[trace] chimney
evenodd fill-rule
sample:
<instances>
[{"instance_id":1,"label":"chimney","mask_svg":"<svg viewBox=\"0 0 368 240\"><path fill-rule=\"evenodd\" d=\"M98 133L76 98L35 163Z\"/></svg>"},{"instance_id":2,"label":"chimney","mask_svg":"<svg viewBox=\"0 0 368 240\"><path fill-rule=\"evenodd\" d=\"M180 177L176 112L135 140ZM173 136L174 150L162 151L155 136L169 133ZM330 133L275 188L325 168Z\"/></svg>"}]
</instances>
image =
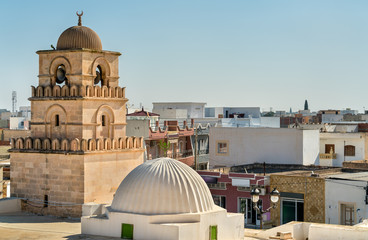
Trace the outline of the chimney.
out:
<instances>
[{"instance_id":1,"label":"chimney","mask_svg":"<svg viewBox=\"0 0 368 240\"><path fill-rule=\"evenodd\" d=\"M191 126L194 127L194 119L191 119Z\"/></svg>"}]
</instances>

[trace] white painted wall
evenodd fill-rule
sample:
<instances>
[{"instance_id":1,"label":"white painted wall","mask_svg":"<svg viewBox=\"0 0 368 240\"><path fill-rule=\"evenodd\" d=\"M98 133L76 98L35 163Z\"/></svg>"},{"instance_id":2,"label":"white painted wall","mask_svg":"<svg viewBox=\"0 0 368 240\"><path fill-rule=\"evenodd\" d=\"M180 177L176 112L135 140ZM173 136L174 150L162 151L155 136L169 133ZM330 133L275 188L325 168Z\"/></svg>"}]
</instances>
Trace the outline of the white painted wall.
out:
<instances>
[{"instance_id":1,"label":"white painted wall","mask_svg":"<svg viewBox=\"0 0 368 240\"><path fill-rule=\"evenodd\" d=\"M129 136L135 136L140 137L142 136L146 138L149 137L149 127L150 121L147 119L127 119L126 122L127 123L126 128L126 135Z\"/></svg>"},{"instance_id":2,"label":"white painted wall","mask_svg":"<svg viewBox=\"0 0 368 240\"><path fill-rule=\"evenodd\" d=\"M0 214L3 213L20 212L21 210L21 199L15 198L5 198L0 200Z\"/></svg>"},{"instance_id":3,"label":"white painted wall","mask_svg":"<svg viewBox=\"0 0 368 240\"><path fill-rule=\"evenodd\" d=\"M209 239L209 227L212 225L217 225L218 233L218 239L229 239L240 240L244 239L244 215L236 213L227 213L226 210L216 206L216 210L201 213L197 213L162 215L148 215L127 213L111 211L111 208L106 208L107 217L82 217L81 222L82 234L86 234L103 236L120 237L121 233L122 223L133 224L134 226L133 234L135 239L149 239L172 240L181 239L179 240Z\"/></svg>"},{"instance_id":4,"label":"white painted wall","mask_svg":"<svg viewBox=\"0 0 368 240\"><path fill-rule=\"evenodd\" d=\"M326 179L325 184L325 203L326 223L333 224L340 224L340 203L346 203L355 204L355 215L356 217L355 224L357 224L363 220L368 218L368 205L365 204L365 200L366 192L363 188L367 186L367 182L363 181L356 181L340 180ZM349 174L354 174L353 172ZM330 177L334 177L333 175Z\"/></svg>"},{"instance_id":5,"label":"white painted wall","mask_svg":"<svg viewBox=\"0 0 368 240\"><path fill-rule=\"evenodd\" d=\"M256 233L254 237L258 237L262 239L269 239L270 236L275 237L278 232L288 232L292 233L292 237L296 240L303 240L307 239L312 240L358 240L368 240L368 226L367 224L360 226L344 226L338 225L324 224L301 222L294 222L294 221L283 225Z\"/></svg>"},{"instance_id":6,"label":"white painted wall","mask_svg":"<svg viewBox=\"0 0 368 240\"><path fill-rule=\"evenodd\" d=\"M25 129L23 128L25 127L20 124L26 120L24 117L23 117L10 117L10 129Z\"/></svg>"},{"instance_id":7,"label":"white painted wall","mask_svg":"<svg viewBox=\"0 0 368 240\"><path fill-rule=\"evenodd\" d=\"M260 117L260 124L262 127L279 128L280 128L280 117Z\"/></svg>"},{"instance_id":8,"label":"white painted wall","mask_svg":"<svg viewBox=\"0 0 368 240\"><path fill-rule=\"evenodd\" d=\"M312 164L317 165L321 164L320 163L319 158L320 143L320 135L319 130L304 130L303 133L303 164L306 165Z\"/></svg>"},{"instance_id":9,"label":"white painted wall","mask_svg":"<svg viewBox=\"0 0 368 240\"><path fill-rule=\"evenodd\" d=\"M332 166L341 167L344 160L347 161L360 160L365 159L365 144L366 138L365 133L355 132L357 133L320 133L320 153L325 153L325 144L334 144L335 146L336 159L333 159ZM344 156L344 140L346 145L351 145L355 146L355 156Z\"/></svg>"},{"instance_id":10,"label":"white painted wall","mask_svg":"<svg viewBox=\"0 0 368 240\"><path fill-rule=\"evenodd\" d=\"M279 128L234 128L214 127L210 129L210 167L219 166L232 166L264 162L278 164L301 164L306 165L319 163L319 130L306 130ZM227 155L219 155L217 152L217 141L227 141L229 146L229 151Z\"/></svg>"},{"instance_id":11,"label":"white painted wall","mask_svg":"<svg viewBox=\"0 0 368 240\"><path fill-rule=\"evenodd\" d=\"M152 112L159 114L161 118L173 118L175 117L171 117L172 116L175 111L167 111L170 110L183 110L181 111L177 111L175 119L176 118L204 118L205 108L206 103L184 102L166 102L164 103L153 103L153 108ZM186 114L187 115L183 116L184 112L185 109L186 110ZM180 112L180 117L178 117L178 116ZM171 113L171 115L169 116L168 114Z\"/></svg>"},{"instance_id":12,"label":"white painted wall","mask_svg":"<svg viewBox=\"0 0 368 240\"><path fill-rule=\"evenodd\" d=\"M254 118L258 118L261 116L260 109L259 107L206 107L206 113L205 117L213 117L218 118L221 113L225 119L226 117L226 110L230 116L230 114L232 114L236 113L241 114L245 114L244 118L248 118L250 117Z\"/></svg>"},{"instance_id":13,"label":"white painted wall","mask_svg":"<svg viewBox=\"0 0 368 240\"><path fill-rule=\"evenodd\" d=\"M188 115L188 113L186 109L174 109L158 108L154 108L152 112L158 114L159 114L161 119L186 119Z\"/></svg>"},{"instance_id":14,"label":"white painted wall","mask_svg":"<svg viewBox=\"0 0 368 240\"><path fill-rule=\"evenodd\" d=\"M7 192L6 197L9 198L10 198L11 194L9 193L11 193L10 188L10 181L6 183L7 185Z\"/></svg>"}]
</instances>

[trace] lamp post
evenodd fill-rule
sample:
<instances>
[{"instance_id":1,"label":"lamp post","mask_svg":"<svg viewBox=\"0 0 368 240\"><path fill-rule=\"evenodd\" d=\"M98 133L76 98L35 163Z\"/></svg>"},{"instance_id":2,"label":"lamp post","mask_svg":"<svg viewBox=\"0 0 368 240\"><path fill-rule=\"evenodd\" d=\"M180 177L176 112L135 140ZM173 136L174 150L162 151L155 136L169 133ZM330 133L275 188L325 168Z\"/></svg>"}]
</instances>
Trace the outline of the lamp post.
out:
<instances>
[{"instance_id":1,"label":"lamp post","mask_svg":"<svg viewBox=\"0 0 368 240\"><path fill-rule=\"evenodd\" d=\"M257 202L258 204L260 192L261 191L257 188L253 188L251 191L251 196L253 204L253 207L261 217L260 222L260 227L262 230L263 226L263 213L270 212L270 211L272 208L276 208L276 204L279 200L280 193L279 192L276 188L273 189L270 194L270 199L272 203L272 206L265 210L259 208Z\"/></svg>"}]
</instances>

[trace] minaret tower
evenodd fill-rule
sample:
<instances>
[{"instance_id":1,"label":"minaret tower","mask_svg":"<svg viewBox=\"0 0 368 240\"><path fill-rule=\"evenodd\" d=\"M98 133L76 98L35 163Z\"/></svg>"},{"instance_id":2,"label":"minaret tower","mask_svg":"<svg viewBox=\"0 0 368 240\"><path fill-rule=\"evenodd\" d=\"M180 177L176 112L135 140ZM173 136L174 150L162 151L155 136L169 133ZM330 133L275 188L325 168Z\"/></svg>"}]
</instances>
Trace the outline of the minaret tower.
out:
<instances>
[{"instance_id":1,"label":"minaret tower","mask_svg":"<svg viewBox=\"0 0 368 240\"><path fill-rule=\"evenodd\" d=\"M138 165L143 162L143 138L126 137L126 107L125 88L119 88L118 59L121 54L117 52L102 50L102 44L99 36L91 29L82 25L82 13L78 17L78 25L66 29L59 37L56 49L36 51L39 56L39 83L37 87L32 86L31 107L32 114L31 123L31 137L26 139L12 139L11 160L11 186L12 196L26 199L23 205L24 209L34 212L63 216L81 216L81 205L88 202L103 203L109 203L112 199L118 185L127 174Z\"/></svg>"}]
</instances>

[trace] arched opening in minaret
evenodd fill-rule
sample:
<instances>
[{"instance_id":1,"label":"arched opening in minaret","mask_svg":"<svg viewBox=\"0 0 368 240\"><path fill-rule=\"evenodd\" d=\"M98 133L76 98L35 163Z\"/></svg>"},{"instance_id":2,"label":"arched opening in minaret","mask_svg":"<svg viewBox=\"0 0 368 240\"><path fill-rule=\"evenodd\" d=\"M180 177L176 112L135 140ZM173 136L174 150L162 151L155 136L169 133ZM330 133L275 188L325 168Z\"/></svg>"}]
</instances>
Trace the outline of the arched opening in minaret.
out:
<instances>
[{"instance_id":1,"label":"arched opening in minaret","mask_svg":"<svg viewBox=\"0 0 368 240\"><path fill-rule=\"evenodd\" d=\"M66 76L66 69L64 65L62 64L58 66L56 71L55 74L56 84L59 85L63 86L64 85L68 83L68 80Z\"/></svg>"},{"instance_id":2,"label":"arched opening in minaret","mask_svg":"<svg viewBox=\"0 0 368 240\"><path fill-rule=\"evenodd\" d=\"M96 68L96 76L94 80L94 85L103 86L103 76L102 69L100 65L99 64Z\"/></svg>"},{"instance_id":3,"label":"arched opening in minaret","mask_svg":"<svg viewBox=\"0 0 368 240\"><path fill-rule=\"evenodd\" d=\"M99 87L105 86L109 87L109 84L107 79L106 78L106 74L103 68L99 65L98 65L95 70L96 72L96 76L94 80L94 85L101 86Z\"/></svg>"}]
</instances>

